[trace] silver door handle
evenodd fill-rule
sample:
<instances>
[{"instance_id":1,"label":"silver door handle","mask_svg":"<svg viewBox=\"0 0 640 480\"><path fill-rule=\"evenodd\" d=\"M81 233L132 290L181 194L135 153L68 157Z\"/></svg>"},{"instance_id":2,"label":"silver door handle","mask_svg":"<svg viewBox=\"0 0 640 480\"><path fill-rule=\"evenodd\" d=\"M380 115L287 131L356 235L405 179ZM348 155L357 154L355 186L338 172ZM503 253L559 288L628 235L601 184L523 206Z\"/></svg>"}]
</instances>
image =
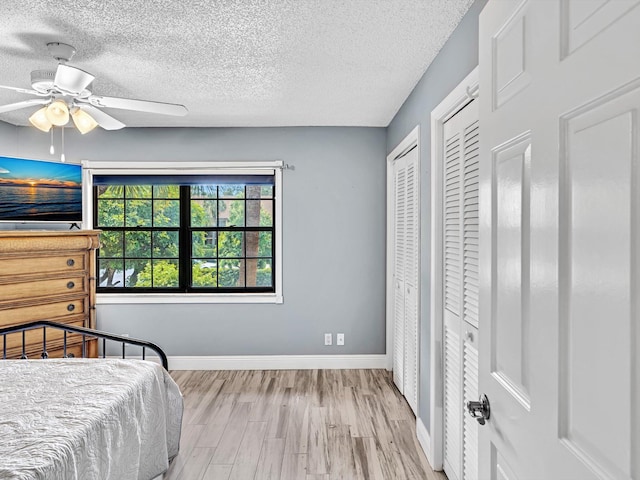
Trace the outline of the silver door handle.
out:
<instances>
[{"instance_id":1,"label":"silver door handle","mask_svg":"<svg viewBox=\"0 0 640 480\"><path fill-rule=\"evenodd\" d=\"M467 410L471 417L476 419L480 425L485 425L486 421L490 418L490 404L487 396L483 394L478 401L468 401L466 405Z\"/></svg>"}]
</instances>

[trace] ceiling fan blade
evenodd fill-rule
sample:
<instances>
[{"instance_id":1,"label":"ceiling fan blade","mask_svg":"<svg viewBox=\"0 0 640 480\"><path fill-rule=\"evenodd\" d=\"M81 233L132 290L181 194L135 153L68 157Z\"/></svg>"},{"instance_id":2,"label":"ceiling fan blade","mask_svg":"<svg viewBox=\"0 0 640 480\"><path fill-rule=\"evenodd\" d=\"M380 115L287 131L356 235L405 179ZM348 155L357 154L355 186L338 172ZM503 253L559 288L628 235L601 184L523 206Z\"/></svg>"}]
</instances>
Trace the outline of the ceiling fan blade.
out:
<instances>
[{"instance_id":1,"label":"ceiling fan blade","mask_svg":"<svg viewBox=\"0 0 640 480\"><path fill-rule=\"evenodd\" d=\"M15 87L10 86L0 85L0 88L5 89L12 90L21 93L31 94L41 96L46 96L50 95L48 93L44 93L38 92L34 90Z\"/></svg>"},{"instance_id":2,"label":"ceiling fan blade","mask_svg":"<svg viewBox=\"0 0 640 480\"><path fill-rule=\"evenodd\" d=\"M183 105L149 101L132 99L92 95L87 99L93 106L119 109L139 111L167 115L180 116L184 116L189 112Z\"/></svg>"},{"instance_id":3,"label":"ceiling fan blade","mask_svg":"<svg viewBox=\"0 0 640 480\"><path fill-rule=\"evenodd\" d=\"M4 113L36 105L42 105L46 104L50 102L50 98L43 99L39 98L37 99L33 99L15 103L2 106L0 106L0 113Z\"/></svg>"},{"instance_id":4,"label":"ceiling fan blade","mask_svg":"<svg viewBox=\"0 0 640 480\"><path fill-rule=\"evenodd\" d=\"M79 94L83 92L95 78L93 75L80 69L64 64L59 64L57 68L53 83L54 87L65 93L74 94Z\"/></svg>"},{"instance_id":5,"label":"ceiling fan blade","mask_svg":"<svg viewBox=\"0 0 640 480\"><path fill-rule=\"evenodd\" d=\"M105 130L116 130L124 128L126 125L113 117L90 105L84 103L77 106L87 113L92 116L97 123Z\"/></svg>"}]
</instances>

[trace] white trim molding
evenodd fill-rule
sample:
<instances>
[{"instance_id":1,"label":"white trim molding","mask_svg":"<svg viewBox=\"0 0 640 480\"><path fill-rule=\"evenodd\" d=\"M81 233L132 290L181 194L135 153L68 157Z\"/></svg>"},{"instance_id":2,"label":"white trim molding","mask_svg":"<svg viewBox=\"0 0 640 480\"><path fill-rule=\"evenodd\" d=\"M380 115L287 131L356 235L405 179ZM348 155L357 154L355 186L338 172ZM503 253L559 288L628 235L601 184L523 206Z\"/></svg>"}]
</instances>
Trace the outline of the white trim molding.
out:
<instances>
[{"instance_id":1,"label":"white trim molding","mask_svg":"<svg viewBox=\"0 0 640 480\"><path fill-rule=\"evenodd\" d=\"M422 449L425 454L430 465L433 470L433 460L430 455L431 455L431 439L428 431L424 423L420 417L416 417L416 433L418 441Z\"/></svg>"},{"instance_id":2,"label":"white trim molding","mask_svg":"<svg viewBox=\"0 0 640 480\"><path fill-rule=\"evenodd\" d=\"M276 294L215 294L181 293L154 293L134 294L96 294L96 305L122 304L244 304L248 303L253 304L283 304L283 299L282 295Z\"/></svg>"},{"instance_id":3,"label":"white trim molding","mask_svg":"<svg viewBox=\"0 0 640 480\"><path fill-rule=\"evenodd\" d=\"M393 166L394 161L406 153L415 146L418 150L418 175L420 175L421 162L419 153L420 145L420 127L418 124L392 151L387 157L387 168L386 172L387 180L387 213L386 236L386 312L386 340L387 370L392 371L393 363L393 343L394 328L392 320L393 318L393 304L394 286L393 277L394 227L395 222L394 201L395 194L394 189ZM420 322L420 314L418 314L418 326ZM418 250L418 258L420 258L420 247ZM419 311L419 295L418 297L418 313ZM422 192L418 191L418 198ZM419 360L419 351L417 354Z\"/></svg>"},{"instance_id":4,"label":"white trim molding","mask_svg":"<svg viewBox=\"0 0 640 480\"><path fill-rule=\"evenodd\" d=\"M158 162L82 161L83 173L82 195L83 199L83 229L93 229L93 176L98 175L181 175L240 174L244 175L259 174L275 174L275 247L275 294L219 294L213 293L205 294L189 293L161 294L157 293L139 294L97 294L97 304L196 304L225 303L282 304L283 300L282 221L283 202L282 171L285 166L282 160L271 161L195 162Z\"/></svg>"},{"instance_id":5,"label":"white trim molding","mask_svg":"<svg viewBox=\"0 0 640 480\"><path fill-rule=\"evenodd\" d=\"M170 370L261 370L304 369L382 369L386 368L386 354L365 354L363 355L260 355L238 356L168 356Z\"/></svg>"},{"instance_id":6,"label":"white trim molding","mask_svg":"<svg viewBox=\"0 0 640 480\"><path fill-rule=\"evenodd\" d=\"M430 424L431 428L429 450L425 452L434 470L442 470L444 453L443 386L443 359L442 346L443 324L442 282L443 268L442 248L443 196L442 186L443 170L442 160L444 153L443 137L444 123L473 99L478 97L479 71L477 66L465 78L431 113L431 236L430 307L431 329L430 352Z\"/></svg>"}]
</instances>

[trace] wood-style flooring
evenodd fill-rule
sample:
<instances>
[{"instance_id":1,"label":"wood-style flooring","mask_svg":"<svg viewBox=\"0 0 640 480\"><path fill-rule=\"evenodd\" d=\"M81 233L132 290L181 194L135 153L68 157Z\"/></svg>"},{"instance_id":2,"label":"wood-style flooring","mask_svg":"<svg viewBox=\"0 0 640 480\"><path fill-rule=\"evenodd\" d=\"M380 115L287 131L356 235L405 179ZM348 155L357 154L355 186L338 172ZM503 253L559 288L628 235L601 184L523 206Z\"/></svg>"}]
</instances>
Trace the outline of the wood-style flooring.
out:
<instances>
[{"instance_id":1,"label":"wood-style flooring","mask_svg":"<svg viewBox=\"0 0 640 480\"><path fill-rule=\"evenodd\" d=\"M335 479L354 480L447 480L445 475L431 470L416 439L415 418L405 400L395 388L388 372L384 370L279 370L275 371L175 371L171 373L183 392L185 404L180 451L164 478L174 480L264 480L331 480Z\"/></svg>"}]
</instances>

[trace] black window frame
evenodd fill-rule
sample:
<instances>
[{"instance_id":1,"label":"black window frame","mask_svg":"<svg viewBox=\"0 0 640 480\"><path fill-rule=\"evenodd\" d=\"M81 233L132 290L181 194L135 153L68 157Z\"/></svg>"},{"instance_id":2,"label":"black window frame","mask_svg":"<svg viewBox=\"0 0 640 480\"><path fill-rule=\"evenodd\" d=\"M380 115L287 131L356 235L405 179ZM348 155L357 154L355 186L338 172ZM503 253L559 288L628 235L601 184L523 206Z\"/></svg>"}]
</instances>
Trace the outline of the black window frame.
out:
<instances>
[{"instance_id":1,"label":"black window frame","mask_svg":"<svg viewBox=\"0 0 640 480\"><path fill-rule=\"evenodd\" d=\"M142 294L146 293L171 294L276 294L276 271L277 267L276 254L276 224L277 220L275 175L264 175L272 178L272 197L262 199L272 201L272 219L271 226L246 226L246 202L261 199L247 197L246 183L243 198L232 198L236 201L244 201L245 226L217 226L191 227L191 187L194 183L179 185L179 198L173 200L179 200L180 222L178 227L160 226L148 226L126 227L126 214L124 225L116 228L98 225L99 200L98 195L100 185L93 183L93 228L104 232L113 231L123 232L123 248L126 241L126 232L149 231L153 237L153 231L177 231L179 239L178 258L179 285L175 287L156 287L100 286L99 277L96 283L96 292L102 294ZM227 287L193 286L192 271L192 233L198 231L214 231L217 239L219 232L269 232L271 236L271 257L247 257L245 249L242 257L220 257L216 250L217 268L220 268L220 260L244 260L244 287ZM246 260L255 258L269 258L271 263L271 286L246 287ZM145 184L145 177L138 177L133 184L144 186L154 186L153 179L169 177L160 175L151 175L146 177L152 180ZM150 256L142 258L134 257L126 257L124 250L122 257L123 262L128 259L153 260L153 246L150 246ZM100 276L100 248L96 252L97 263L97 276ZM151 196L151 209L153 217L154 200L159 199ZM233 175L236 182L244 176ZM126 200L123 207L126 213ZM124 178L117 175L112 178ZM219 201L225 197L216 197ZM165 181L164 184L172 184Z\"/></svg>"}]
</instances>

